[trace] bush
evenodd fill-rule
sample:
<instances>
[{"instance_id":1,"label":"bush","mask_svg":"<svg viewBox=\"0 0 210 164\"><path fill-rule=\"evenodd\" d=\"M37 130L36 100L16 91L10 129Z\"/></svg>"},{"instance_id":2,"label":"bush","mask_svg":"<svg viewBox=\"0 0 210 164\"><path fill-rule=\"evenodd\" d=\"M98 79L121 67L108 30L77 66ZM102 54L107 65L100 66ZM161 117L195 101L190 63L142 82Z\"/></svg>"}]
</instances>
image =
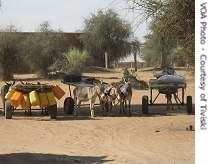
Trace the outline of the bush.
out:
<instances>
[{"instance_id":1,"label":"bush","mask_svg":"<svg viewBox=\"0 0 210 164\"><path fill-rule=\"evenodd\" d=\"M64 63L63 61L64 67L64 69L66 73L71 74L81 74L85 67L88 59L89 57L88 53L86 51L82 51L77 49L71 49L73 50L69 50L66 54L65 52L64 55L66 61Z\"/></svg>"},{"instance_id":2,"label":"bush","mask_svg":"<svg viewBox=\"0 0 210 164\"><path fill-rule=\"evenodd\" d=\"M0 35L0 78L3 80L11 80L13 77L13 73L14 73L17 61L18 51L19 53L18 41L19 39L16 33L14 32L1 32Z\"/></svg>"},{"instance_id":3,"label":"bush","mask_svg":"<svg viewBox=\"0 0 210 164\"><path fill-rule=\"evenodd\" d=\"M49 70L56 62L57 61L62 59L62 53L66 51L65 42L65 38L62 32L59 32L53 31L47 23L44 23L40 25L40 32L32 35L29 35L24 41L22 45L22 46L24 57L23 57L25 62L28 63L32 72L35 72L44 77L46 77Z\"/></svg>"},{"instance_id":4,"label":"bush","mask_svg":"<svg viewBox=\"0 0 210 164\"><path fill-rule=\"evenodd\" d=\"M88 52L92 57L94 61L94 64L98 66L104 66L105 60L104 54L107 53L108 57L108 67L110 67L113 62L118 60L126 56L130 53L129 51L130 45L129 41L131 36L131 27L125 20L121 19L119 15L114 11L110 9L109 10L103 11L104 10L99 10L96 14L92 14L90 17L85 20L85 26L82 32L81 39L82 42L84 46Z\"/></svg>"},{"instance_id":5,"label":"bush","mask_svg":"<svg viewBox=\"0 0 210 164\"><path fill-rule=\"evenodd\" d=\"M170 57L171 57L172 64L174 64L179 67L181 67L185 66L186 62L185 56L184 53L184 48L180 46L176 46L178 47L174 48L172 52Z\"/></svg>"}]
</instances>

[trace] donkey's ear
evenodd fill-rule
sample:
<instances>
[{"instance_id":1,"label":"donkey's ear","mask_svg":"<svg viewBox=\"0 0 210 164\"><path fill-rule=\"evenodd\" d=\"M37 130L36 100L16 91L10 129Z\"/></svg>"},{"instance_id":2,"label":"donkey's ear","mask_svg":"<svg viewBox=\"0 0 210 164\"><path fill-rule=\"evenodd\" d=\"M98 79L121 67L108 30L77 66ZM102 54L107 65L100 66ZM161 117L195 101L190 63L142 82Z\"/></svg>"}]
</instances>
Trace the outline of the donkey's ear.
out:
<instances>
[{"instance_id":1,"label":"donkey's ear","mask_svg":"<svg viewBox=\"0 0 210 164\"><path fill-rule=\"evenodd\" d=\"M97 85L98 83L93 81L92 83L93 85Z\"/></svg>"},{"instance_id":2,"label":"donkey's ear","mask_svg":"<svg viewBox=\"0 0 210 164\"><path fill-rule=\"evenodd\" d=\"M103 84L103 80L100 80L100 84L102 85Z\"/></svg>"},{"instance_id":3,"label":"donkey's ear","mask_svg":"<svg viewBox=\"0 0 210 164\"><path fill-rule=\"evenodd\" d=\"M25 83L21 80L20 79L20 83L24 85Z\"/></svg>"},{"instance_id":4,"label":"donkey's ear","mask_svg":"<svg viewBox=\"0 0 210 164\"><path fill-rule=\"evenodd\" d=\"M115 82L111 82L110 85L114 87L115 85L116 87L116 83Z\"/></svg>"},{"instance_id":5,"label":"donkey's ear","mask_svg":"<svg viewBox=\"0 0 210 164\"><path fill-rule=\"evenodd\" d=\"M14 79L11 85L13 85L11 86L15 85L16 81Z\"/></svg>"},{"instance_id":6,"label":"donkey's ear","mask_svg":"<svg viewBox=\"0 0 210 164\"><path fill-rule=\"evenodd\" d=\"M122 80L125 84L126 82L126 78L124 77L122 77Z\"/></svg>"}]
</instances>

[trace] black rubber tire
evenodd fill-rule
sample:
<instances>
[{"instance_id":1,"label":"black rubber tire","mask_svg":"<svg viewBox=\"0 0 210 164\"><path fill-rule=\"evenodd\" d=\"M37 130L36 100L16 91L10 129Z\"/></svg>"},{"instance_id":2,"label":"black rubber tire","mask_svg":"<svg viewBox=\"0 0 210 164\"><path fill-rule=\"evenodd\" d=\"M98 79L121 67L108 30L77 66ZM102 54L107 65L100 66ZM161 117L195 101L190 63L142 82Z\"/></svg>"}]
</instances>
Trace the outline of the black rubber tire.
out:
<instances>
[{"instance_id":1,"label":"black rubber tire","mask_svg":"<svg viewBox=\"0 0 210 164\"><path fill-rule=\"evenodd\" d=\"M5 103L5 118L8 119L12 119L12 115L14 110L14 107L12 105L10 100L6 100Z\"/></svg>"},{"instance_id":2,"label":"black rubber tire","mask_svg":"<svg viewBox=\"0 0 210 164\"><path fill-rule=\"evenodd\" d=\"M192 114L192 96L187 96L186 104L187 108L187 112L188 114Z\"/></svg>"},{"instance_id":3,"label":"black rubber tire","mask_svg":"<svg viewBox=\"0 0 210 164\"><path fill-rule=\"evenodd\" d=\"M74 110L74 101L71 97L67 97L64 102L64 113L67 114L73 114Z\"/></svg>"},{"instance_id":4,"label":"black rubber tire","mask_svg":"<svg viewBox=\"0 0 210 164\"><path fill-rule=\"evenodd\" d=\"M56 119L57 115L57 105L51 105L53 106L48 106L47 108L49 115L51 119Z\"/></svg>"},{"instance_id":5,"label":"black rubber tire","mask_svg":"<svg viewBox=\"0 0 210 164\"><path fill-rule=\"evenodd\" d=\"M142 113L144 114L148 114L149 113L148 104L148 96L143 96L142 99Z\"/></svg>"}]
</instances>

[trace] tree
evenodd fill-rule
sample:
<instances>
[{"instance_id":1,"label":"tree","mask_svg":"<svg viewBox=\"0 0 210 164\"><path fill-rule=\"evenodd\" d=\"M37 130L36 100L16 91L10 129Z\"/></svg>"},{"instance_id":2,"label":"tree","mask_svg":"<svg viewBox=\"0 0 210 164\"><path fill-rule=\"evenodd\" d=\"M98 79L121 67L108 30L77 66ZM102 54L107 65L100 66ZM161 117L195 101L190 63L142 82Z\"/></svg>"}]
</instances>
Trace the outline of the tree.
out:
<instances>
[{"instance_id":1,"label":"tree","mask_svg":"<svg viewBox=\"0 0 210 164\"><path fill-rule=\"evenodd\" d=\"M134 66L136 72L137 70L137 54L141 52L141 44L137 39L133 39L135 40L131 41L130 46L130 52L133 53L134 61Z\"/></svg>"},{"instance_id":2,"label":"tree","mask_svg":"<svg viewBox=\"0 0 210 164\"><path fill-rule=\"evenodd\" d=\"M106 52L108 56L108 60L111 62L118 60L118 59L127 55L129 51L129 44L128 40L130 36L131 32L131 28L129 24L120 18L118 14L111 10L104 11L100 10L96 14L92 14L91 17L85 20L85 27L83 30L83 34L81 37L82 43L83 41L84 46L88 52L95 60L97 65L99 65L104 66L105 60L105 54Z\"/></svg>"},{"instance_id":3,"label":"tree","mask_svg":"<svg viewBox=\"0 0 210 164\"><path fill-rule=\"evenodd\" d=\"M17 62L19 50L19 37L16 32L16 30L14 26L9 26L8 28L1 30L0 35L0 76L2 80L10 80L13 78L13 74L15 71L15 69Z\"/></svg>"},{"instance_id":4,"label":"tree","mask_svg":"<svg viewBox=\"0 0 210 164\"><path fill-rule=\"evenodd\" d=\"M81 74L84 69L86 64L89 57L88 53L86 51L75 49L70 49L68 52L64 53L64 56L66 60L65 68L64 68L67 73L80 74Z\"/></svg>"},{"instance_id":5,"label":"tree","mask_svg":"<svg viewBox=\"0 0 210 164\"><path fill-rule=\"evenodd\" d=\"M25 61L30 64L30 66L31 70L36 72L40 74L41 75L46 76L47 72L49 71L49 67L53 65L60 58L62 58L62 53L66 51L65 42L65 38L63 34L64 33L54 31L50 26L48 22L44 22L44 23L40 25L39 32L32 34L26 38L22 45L23 48L24 46L23 52Z\"/></svg>"},{"instance_id":6,"label":"tree","mask_svg":"<svg viewBox=\"0 0 210 164\"><path fill-rule=\"evenodd\" d=\"M194 31L195 13L195 0L166 0L168 1L162 0L158 1L154 0L129 0L130 4L132 5L133 9L136 9L136 12L140 12L140 17L143 19L149 19L151 23L150 28L150 36L146 38L146 44L144 52L148 52L145 55L153 56L158 55L161 59L161 66L172 62L170 57L174 49L182 44L182 54L184 55L185 63L189 64L194 65L194 37L195 29ZM147 44L147 42L151 44Z\"/></svg>"}]
</instances>

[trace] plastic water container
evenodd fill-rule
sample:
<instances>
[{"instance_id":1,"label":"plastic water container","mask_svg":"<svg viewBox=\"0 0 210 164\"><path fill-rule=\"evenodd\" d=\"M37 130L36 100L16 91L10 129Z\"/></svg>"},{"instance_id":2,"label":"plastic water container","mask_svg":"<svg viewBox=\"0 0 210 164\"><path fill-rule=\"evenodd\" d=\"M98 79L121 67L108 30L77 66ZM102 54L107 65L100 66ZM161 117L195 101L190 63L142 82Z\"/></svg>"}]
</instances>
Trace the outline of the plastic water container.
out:
<instances>
[{"instance_id":1,"label":"plastic water container","mask_svg":"<svg viewBox=\"0 0 210 164\"><path fill-rule=\"evenodd\" d=\"M9 99L9 101L15 92L15 89L10 89L12 90L9 90L5 96L5 99Z\"/></svg>"},{"instance_id":2,"label":"plastic water container","mask_svg":"<svg viewBox=\"0 0 210 164\"><path fill-rule=\"evenodd\" d=\"M11 100L13 106L16 108L20 105L21 105L21 104L23 97L23 93L16 91L15 91L10 100Z\"/></svg>"},{"instance_id":3,"label":"plastic water container","mask_svg":"<svg viewBox=\"0 0 210 164\"><path fill-rule=\"evenodd\" d=\"M55 97L59 100L65 95L65 92L58 86L56 85L52 87L52 91Z\"/></svg>"},{"instance_id":4,"label":"plastic water container","mask_svg":"<svg viewBox=\"0 0 210 164\"><path fill-rule=\"evenodd\" d=\"M24 109L29 109L30 107L30 100L28 95L23 95L23 98L21 103L21 107Z\"/></svg>"},{"instance_id":5,"label":"plastic water container","mask_svg":"<svg viewBox=\"0 0 210 164\"><path fill-rule=\"evenodd\" d=\"M32 106L40 106L40 102L39 95L36 91L31 91L29 94L29 96L30 102Z\"/></svg>"},{"instance_id":6,"label":"plastic water container","mask_svg":"<svg viewBox=\"0 0 210 164\"><path fill-rule=\"evenodd\" d=\"M56 105L57 103L55 99L55 97L53 93L54 92L47 92L47 96L49 104L49 106Z\"/></svg>"},{"instance_id":7,"label":"plastic water container","mask_svg":"<svg viewBox=\"0 0 210 164\"><path fill-rule=\"evenodd\" d=\"M49 105L48 98L46 93L39 93L40 103L40 107L47 107Z\"/></svg>"}]
</instances>

